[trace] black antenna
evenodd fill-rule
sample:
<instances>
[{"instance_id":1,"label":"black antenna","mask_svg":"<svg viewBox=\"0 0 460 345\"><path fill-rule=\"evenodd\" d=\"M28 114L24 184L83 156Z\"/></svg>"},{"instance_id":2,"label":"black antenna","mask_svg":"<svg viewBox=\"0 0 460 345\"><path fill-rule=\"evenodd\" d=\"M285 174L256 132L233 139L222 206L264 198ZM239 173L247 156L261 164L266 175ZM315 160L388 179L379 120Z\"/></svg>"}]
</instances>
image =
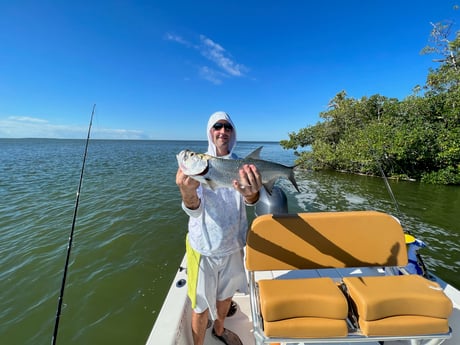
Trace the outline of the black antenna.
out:
<instances>
[{"instance_id":1,"label":"black antenna","mask_svg":"<svg viewBox=\"0 0 460 345\"><path fill-rule=\"evenodd\" d=\"M68 268L75 226L79 201L81 187L83 178L86 159L92 124L94 114L96 105L94 103L91 115L85 147L78 188L77 191L73 217L72 222L71 230L68 242L66 259L64 269L58 302L53 335L51 344L54 345L56 344L58 329L62 307L63 298Z\"/></svg>"}]
</instances>

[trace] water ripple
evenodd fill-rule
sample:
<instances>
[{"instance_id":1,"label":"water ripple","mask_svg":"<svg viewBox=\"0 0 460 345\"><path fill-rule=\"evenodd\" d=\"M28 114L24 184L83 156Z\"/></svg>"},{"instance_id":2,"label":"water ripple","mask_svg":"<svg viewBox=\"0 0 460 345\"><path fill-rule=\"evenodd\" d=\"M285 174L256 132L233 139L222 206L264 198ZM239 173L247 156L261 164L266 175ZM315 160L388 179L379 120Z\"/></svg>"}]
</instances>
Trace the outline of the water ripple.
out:
<instances>
[{"instance_id":1,"label":"water ripple","mask_svg":"<svg viewBox=\"0 0 460 345\"><path fill-rule=\"evenodd\" d=\"M77 216L59 331L59 342L85 344L143 344L147 337L183 255L187 218L180 207L180 198L175 181L177 165L175 155L185 147L203 153L207 142L103 141L94 140L90 143ZM51 338L73 216L85 142L81 140L2 140L0 152L0 270L0 345L48 344ZM427 265L442 276L460 284L456 273L460 259L458 222L452 215L460 208L458 192L409 184L393 184L403 213L402 222L430 246L426 249ZM394 208L380 179L325 173L295 172L302 193L296 192L288 180L279 180L279 185L288 193L290 212L356 209L376 209L394 212ZM294 155L272 143L263 143L262 158L293 166ZM245 156L261 143L238 143L238 155Z\"/></svg>"}]
</instances>

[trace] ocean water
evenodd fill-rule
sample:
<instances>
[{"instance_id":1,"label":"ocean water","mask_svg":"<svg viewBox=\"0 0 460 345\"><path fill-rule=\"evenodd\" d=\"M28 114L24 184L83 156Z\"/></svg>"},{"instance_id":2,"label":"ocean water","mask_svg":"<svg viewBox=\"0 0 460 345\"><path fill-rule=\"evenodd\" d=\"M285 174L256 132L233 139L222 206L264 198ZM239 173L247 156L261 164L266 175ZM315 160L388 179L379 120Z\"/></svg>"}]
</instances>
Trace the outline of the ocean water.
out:
<instances>
[{"instance_id":1,"label":"ocean water","mask_svg":"<svg viewBox=\"0 0 460 345\"><path fill-rule=\"evenodd\" d=\"M174 181L177 167L175 155L185 147L200 152L206 151L207 142L155 141L116 141L90 140L78 210L57 339L57 344L144 344L153 325L184 252L187 218L180 208L180 196ZM58 300L71 228L85 144L85 140L16 139L0 139L0 344L50 344L54 326ZM395 214L410 231L429 245L422 252L428 268L455 286L460 288L460 279L457 274L460 263L460 231L459 227L460 187L434 186L416 183L389 181L402 214L397 212L382 179L336 173L297 172L295 176L302 192L297 193L288 181L280 180L279 184L287 194L290 212L313 211L375 209ZM241 142L235 152L242 157L263 144L262 158L293 166L295 157L292 151L283 150L277 143ZM248 208L248 217L253 218L252 210Z\"/></svg>"}]
</instances>

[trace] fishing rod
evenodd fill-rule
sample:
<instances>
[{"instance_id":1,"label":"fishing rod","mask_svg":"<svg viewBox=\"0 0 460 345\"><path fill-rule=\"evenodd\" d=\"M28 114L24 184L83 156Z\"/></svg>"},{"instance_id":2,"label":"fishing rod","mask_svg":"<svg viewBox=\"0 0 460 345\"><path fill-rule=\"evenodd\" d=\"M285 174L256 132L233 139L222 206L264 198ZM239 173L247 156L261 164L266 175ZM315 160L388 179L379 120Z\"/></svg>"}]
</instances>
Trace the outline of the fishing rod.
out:
<instances>
[{"instance_id":1,"label":"fishing rod","mask_svg":"<svg viewBox=\"0 0 460 345\"><path fill-rule=\"evenodd\" d=\"M382 165L377 157L376 158L377 165L382 176L387 190L393 202L397 212L399 220L400 218L400 222L401 220L402 215L400 210L399 205L395 197L390 185L387 177L382 167ZM407 231L410 235L410 231L408 230Z\"/></svg>"},{"instance_id":2,"label":"fishing rod","mask_svg":"<svg viewBox=\"0 0 460 345\"><path fill-rule=\"evenodd\" d=\"M54 329L51 344L54 345L56 344L58 330L61 312L65 286L70 256L73 239L73 237L76 221L78 206L79 204L80 192L82 184L87 154L89 141L93 118L95 111L96 104L94 104L91 115L86 141L82 164L79 182L76 197L71 229L69 238L68 242L66 259L64 269L60 291L60 294L58 300L58 304L56 313Z\"/></svg>"},{"instance_id":3,"label":"fishing rod","mask_svg":"<svg viewBox=\"0 0 460 345\"><path fill-rule=\"evenodd\" d=\"M370 149L373 154L379 170L381 174L385 184L387 190L392 200L397 211L399 222L401 223L402 214L400 210L399 205L395 197L390 185L387 177L382 167L382 165L374 150ZM417 260L417 263L422 271L422 275L426 277L428 276L428 271L422 257L418 251L415 251L415 255ZM411 236L415 239L415 237L411 234L410 230L403 227L406 233Z\"/></svg>"}]
</instances>

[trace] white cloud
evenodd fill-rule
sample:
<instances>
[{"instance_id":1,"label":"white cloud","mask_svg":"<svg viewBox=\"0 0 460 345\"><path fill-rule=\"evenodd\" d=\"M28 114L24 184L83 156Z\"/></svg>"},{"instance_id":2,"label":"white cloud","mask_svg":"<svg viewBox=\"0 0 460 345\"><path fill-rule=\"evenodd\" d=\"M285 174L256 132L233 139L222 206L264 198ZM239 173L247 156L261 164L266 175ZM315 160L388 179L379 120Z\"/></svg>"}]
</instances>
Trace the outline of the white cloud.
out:
<instances>
[{"instance_id":1,"label":"white cloud","mask_svg":"<svg viewBox=\"0 0 460 345\"><path fill-rule=\"evenodd\" d=\"M134 140L145 139L149 139L143 131L139 130L116 129L100 128L95 128L92 132L92 137L95 139L127 139Z\"/></svg>"},{"instance_id":2,"label":"white cloud","mask_svg":"<svg viewBox=\"0 0 460 345\"><path fill-rule=\"evenodd\" d=\"M46 123L49 121L42 119L25 116L9 116L8 119L14 121L26 122L35 123Z\"/></svg>"},{"instance_id":3,"label":"white cloud","mask_svg":"<svg viewBox=\"0 0 460 345\"><path fill-rule=\"evenodd\" d=\"M0 119L0 138L82 138L86 138L88 131L88 126L61 125L49 123L48 120L24 116L10 116L5 119ZM98 139L148 139L146 134L142 131L138 130L99 128L93 126L91 130L91 138Z\"/></svg>"},{"instance_id":4,"label":"white cloud","mask_svg":"<svg viewBox=\"0 0 460 345\"><path fill-rule=\"evenodd\" d=\"M199 69L199 73L202 78L211 82L216 85L218 85L222 84L222 77L226 75L224 75L206 66L204 66Z\"/></svg>"},{"instance_id":5,"label":"white cloud","mask_svg":"<svg viewBox=\"0 0 460 345\"><path fill-rule=\"evenodd\" d=\"M228 55L223 47L205 36L201 35L200 37L201 43L201 54L213 62L227 73L233 76L242 77L247 70L247 68L243 65L235 63Z\"/></svg>"},{"instance_id":6,"label":"white cloud","mask_svg":"<svg viewBox=\"0 0 460 345\"><path fill-rule=\"evenodd\" d=\"M167 40L173 41L179 43L188 47L189 47L193 46L187 41L180 36L170 33L166 33L164 37Z\"/></svg>"},{"instance_id":7,"label":"white cloud","mask_svg":"<svg viewBox=\"0 0 460 345\"><path fill-rule=\"evenodd\" d=\"M245 75L249 69L245 66L234 61L230 54L219 44L204 35L200 35L200 40L199 44L195 45L184 39L180 36L166 32L165 39L181 44L189 48L192 48L198 51L205 58L215 64L217 70L214 69L207 66L200 66L198 69L200 77L217 85L222 83L222 78L239 77L245 77Z\"/></svg>"}]
</instances>

